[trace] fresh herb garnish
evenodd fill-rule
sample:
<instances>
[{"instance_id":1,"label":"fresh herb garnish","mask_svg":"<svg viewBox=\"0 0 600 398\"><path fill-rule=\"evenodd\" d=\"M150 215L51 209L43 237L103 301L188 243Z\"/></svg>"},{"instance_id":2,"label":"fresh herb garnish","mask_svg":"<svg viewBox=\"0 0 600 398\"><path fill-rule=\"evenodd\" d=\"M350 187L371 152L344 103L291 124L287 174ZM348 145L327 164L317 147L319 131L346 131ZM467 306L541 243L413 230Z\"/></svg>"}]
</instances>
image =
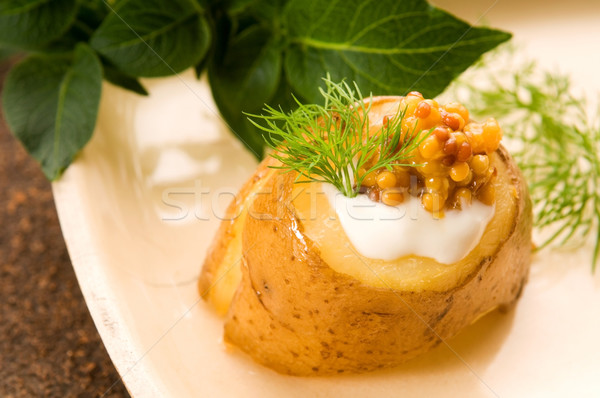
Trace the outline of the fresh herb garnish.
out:
<instances>
[{"instance_id":1,"label":"fresh herb garnish","mask_svg":"<svg viewBox=\"0 0 600 398\"><path fill-rule=\"evenodd\" d=\"M284 165L272 167L299 173L297 182L325 182L331 184L347 197L355 197L366 175L373 171L384 168L391 170L393 166L419 166L405 162L411 158L411 154L430 133L426 131L420 133L416 129L402 134L403 109L398 109L397 114L388 119L379 132L369 131L369 113L371 101L364 101L357 83L353 88L345 82L335 83L328 76L325 80L326 89L320 89L320 93L324 100L324 105L298 103L298 109L288 113L269 106L265 108L266 115L252 115L251 123L268 134L267 143L273 150L272 156ZM256 122L262 120L266 125Z\"/></svg>"},{"instance_id":2,"label":"fresh herb garnish","mask_svg":"<svg viewBox=\"0 0 600 398\"><path fill-rule=\"evenodd\" d=\"M99 105L102 80L102 67L96 55L86 44L79 44L73 53L60 56L36 55L28 58L12 71L12 78L6 81L3 96L4 108L7 122L33 156L40 161L42 169L49 178L57 178L57 171L66 168L72 160L77 148L82 148L92 136L96 111ZM27 95L22 94L23 90Z\"/></svg>"},{"instance_id":3,"label":"fresh herb garnish","mask_svg":"<svg viewBox=\"0 0 600 398\"><path fill-rule=\"evenodd\" d=\"M223 116L234 132L258 157L262 157L264 144L259 130L248 121L242 112L259 113L265 104L289 110L297 106L290 94L309 102L321 101L318 88L328 71L336 82L345 78L356 82L364 93L401 95L415 89L430 97L439 93L457 76L487 51L510 38L510 33L484 28L475 28L422 0L407 1L385 0L370 2L359 0L338 1L304 0L114 0L5 0L0 3L0 46L29 56L9 74L3 96L4 110L11 130L40 163L49 179L57 178L89 139L96 121L100 91L55 90L51 87L67 87L75 66L71 65L61 73L46 73L45 68L54 63L67 67L64 59L73 59L85 52L87 58L99 61L101 76L94 71L88 76L89 84L95 87L104 79L142 95L146 91L137 78L172 75L193 66L200 73L206 66L214 98ZM24 123L24 114L36 108L44 108L44 123ZM76 103L83 92L86 97L79 112L62 105Z\"/></svg>"},{"instance_id":4,"label":"fresh herb garnish","mask_svg":"<svg viewBox=\"0 0 600 398\"><path fill-rule=\"evenodd\" d=\"M474 115L495 115L501 122L505 136L511 146L511 153L519 165L527 181L534 206L535 226L548 234L537 248L542 248L552 244L556 246L573 246L581 244L588 238L595 235L591 269L595 271L600 251L600 121L587 113L585 99L575 97L568 78L559 74L546 72L533 62L526 62L521 65L514 65L513 49L508 48L490 55L456 82L453 97L463 94L462 102L466 104Z\"/></svg>"}]
</instances>

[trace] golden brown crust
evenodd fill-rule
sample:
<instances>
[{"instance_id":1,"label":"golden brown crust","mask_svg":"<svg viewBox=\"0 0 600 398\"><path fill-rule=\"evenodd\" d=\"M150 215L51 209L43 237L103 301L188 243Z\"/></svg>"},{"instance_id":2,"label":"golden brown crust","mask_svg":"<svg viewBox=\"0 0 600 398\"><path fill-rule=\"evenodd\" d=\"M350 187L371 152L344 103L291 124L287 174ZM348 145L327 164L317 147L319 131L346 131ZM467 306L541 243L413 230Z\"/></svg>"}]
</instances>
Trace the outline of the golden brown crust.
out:
<instances>
[{"instance_id":1,"label":"golden brown crust","mask_svg":"<svg viewBox=\"0 0 600 398\"><path fill-rule=\"evenodd\" d=\"M350 277L336 272L322 261L313 243L295 231L293 226L301 227L291 208L284 204L291 192L293 175L280 175L268 184L271 194L257 197L253 206L255 211L272 216L271 220L248 217L243 236L244 255L242 283L235 296L224 327L226 340L252 355L256 361L283 373L298 375L321 375L346 372L362 372L385 367L392 367L426 351L452 336L479 316L501 305L508 305L516 300L527 277L530 262L531 208L525 186L518 170L505 150L500 148L501 156L513 177L518 194L516 198L517 212L510 235L499 246L495 256L483 258L476 270L463 284L445 292L426 291L417 293L369 287Z\"/></svg>"},{"instance_id":2,"label":"golden brown crust","mask_svg":"<svg viewBox=\"0 0 600 398\"><path fill-rule=\"evenodd\" d=\"M458 285L444 291L427 290L418 292L373 287L345 274L334 271L320 256L317 245L302 234L302 225L295 213L291 198L294 174L271 173L265 178L267 165L263 162L253 177L242 190L240 198L247 196L262 177L264 195L257 195L252 202L251 215L245 217L242 235L242 280L233 298L225 323L225 340L249 354L258 362L282 373L297 375L320 375L363 372L394 366L427 351L458 333L461 329L494 308L510 306L519 296L528 274L531 252L531 206L525 182L508 152L501 146L497 153L504 164L514 186L515 215L509 234L499 239L495 254L480 259L473 272ZM231 239L232 223L224 223L219 230L200 281L200 292L208 290ZM240 200L230 208L235 212Z\"/></svg>"},{"instance_id":3,"label":"golden brown crust","mask_svg":"<svg viewBox=\"0 0 600 398\"><path fill-rule=\"evenodd\" d=\"M257 183L269 173L269 167L273 162L273 158L265 158L259 165L254 173L242 187L230 205L228 207L224 219L216 233L211 246L208 251L208 255L204 262L202 271L199 279L198 286L201 297L206 297L210 292L216 279L218 279L217 271L222 262L226 252L234 234L233 230L236 222L240 221L245 215L240 213L241 208L245 199L253 190Z\"/></svg>"}]
</instances>

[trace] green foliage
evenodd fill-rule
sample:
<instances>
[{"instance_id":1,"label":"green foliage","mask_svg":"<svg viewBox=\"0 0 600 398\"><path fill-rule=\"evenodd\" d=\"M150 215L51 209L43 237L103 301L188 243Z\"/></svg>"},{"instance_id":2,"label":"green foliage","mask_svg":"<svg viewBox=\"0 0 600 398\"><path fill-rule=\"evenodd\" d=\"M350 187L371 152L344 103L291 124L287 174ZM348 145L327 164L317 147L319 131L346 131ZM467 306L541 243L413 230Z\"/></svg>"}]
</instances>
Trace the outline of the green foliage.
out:
<instances>
[{"instance_id":1,"label":"green foliage","mask_svg":"<svg viewBox=\"0 0 600 398\"><path fill-rule=\"evenodd\" d=\"M356 193L349 181L358 179L356 164L365 166L362 156L387 140L398 140L396 121L376 139L366 139L361 150L347 139L352 129L336 130L334 120L328 117L335 109L351 123L355 116L340 109L359 98L358 92L401 95L416 89L429 98L441 93L449 83L487 51L510 38L510 33L472 26L422 0L348 0L344 1L294 0L0 0L0 58L16 54L26 56L8 75L2 99L5 116L12 131L41 165L49 179L57 178L90 139L97 118L102 78L141 95L148 94L136 78L172 75L192 66L200 73L207 68L216 105L235 134L260 159L265 144L260 129L270 132L269 145L292 144L291 150L278 155L287 168L302 172L307 177L331 182L350 197ZM487 87L476 86L472 77L460 83L471 88L469 104L473 112L496 115L503 121L506 134L522 148L514 154L530 183L538 227L555 231L545 243L574 244L596 231L595 265L600 253L600 162L599 157L600 125L591 123L580 98L572 97L567 79L548 74L540 81L532 65L515 74L507 67L508 79L492 81ZM407 150L383 157L382 168L402 161L415 140L409 140ZM244 113L258 114L266 104L268 115L261 119L267 126L249 121ZM315 121L318 116L337 133L325 141L324 132ZM356 81L355 88L326 81L324 91L322 77L328 75L334 81ZM488 65L480 62L479 67L489 75ZM304 136L312 136L307 145Z\"/></svg>"},{"instance_id":2,"label":"green foliage","mask_svg":"<svg viewBox=\"0 0 600 398\"><path fill-rule=\"evenodd\" d=\"M57 178L83 146L88 142L94 129L101 92L102 74L101 65L95 53L85 44L79 44L71 56L61 55L32 55L12 69L6 80L2 99L7 122L11 130L21 141L25 147L41 164L43 171L49 179Z\"/></svg>"},{"instance_id":3,"label":"green foliage","mask_svg":"<svg viewBox=\"0 0 600 398\"><path fill-rule=\"evenodd\" d=\"M356 82L363 92L378 95L392 94L401 95L416 89L431 97L438 95L459 74L479 58L481 54L512 37L509 33L485 28L475 28L445 12L431 6L424 0L399 1L391 0L368 1L356 0L326 2L317 0L282 0L277 1L235 1L231 3L233 11L230 17L232 29L230 42L224 50L225 56L214 61L214 70L227 69L240 50L238 44L238 35L244 35L245 45L259 49L264 43L264 38L258 35L245 36L250 22L269 32L273 52L278 51L283 65L282 71L275 75L279 80L279 85L289 85L294 95L309 102L318 103L323 100L320 94L321 78L329 73L335 82L345 78ZM248 99L254 103L238 107L233 115L224 99L239 93L234 89L216 91L213 87L219 109L241 139L248 143L255 143L258 131L238 116L240 111L255 113L261 102L276 106L277 102L262 95ZM256 73L256 63L240 61L236 66L238 76ZM259 58L265 55L258 51L253 57ZM230 79L230 86L235 87L237 82Z\"/></svg>"},{"instance_id":4,"label":"green foliage","mask_svg":"<svg viewBox=\"0 0 600 398\"><path fill-rule=\"evenodd\" d=\"M210 40L209 26L202 9L192 0L123 0L118 3L100 26L91 39L91 46L110 61L114 65L125 73L137 77L152 77L172 75L198 63L204 56L209 46Z\"/></svg>"},{"instance_id":5,"label":"green foliage","mask_svg":"<svg viewBox=\"0 0 600 398\"><path fill-rule=\"evenodd\" d=\"M314 84L326 71L330 72L333 79L347 78L358 83L362 90L376 95L389 94L404 94L412 90L418 90L431 99L440 93L457 75L468 67L484 53L510 38L510 34L485 28L474 28L447 13L418 0L407 1L385 0L372 1L354 0L324 2L319 0L291 0L285 10L282 23L288 31L289 46L286 50L285 69L294 89L311 102L319 100L318 87Z\"/></svg>"},{"instance_id":6,"label":"green foliage","mask_svg":"<svg viewBox=\"0 0 600 398\"><path fill-rule=\"evenodd\" d=\"M384 167L391 169L392 165L405 166L416 166L408 162L412 153L429 133L410 132L402 139L402 122L404 115L404 109L398 109L397 115L393 118L376 134L369 134L369 118L370 102L365 103L356 82L353 88L346 83L333 83L329 76L325 80L326 90L320 89L320 94L324 101L324 105L298 103L298 109L288 113L266 106L266 115L253 115L253 124L268 134L267 144L273 149L272 157L281 161L283 165L274 168L298 172L298 177L305 177L298 182L317 181L331 184L347 197L356 197L363 180L368 173ZM360 174L359 169L366 169L365 173Z\"/></svg>"},{"instance_id":7,"label":"green foliage","mask_svg":"<svg viewBox=\"0 0 600 398\"><path fill-rule=\"evenodd\" d=\"M91 107L84 112L80 109L71 115L83 129L82 136L69 141L69 149L55 151L55 135L63 136L63 132L46 126L64 117L51 110L57 100L60 78L88 70L78 63L82 58L99 60L103 79L141 95L148 94L137 78L173 75L193 66L199 74L207 70L215 101L225 121L244 144L259 158L263 156L264 142L260 130L249 121L243 112L259 113L266 103L287 113L297 107L294 97L303 103L323 101L320 95L321 78L329 73L336 82L345 78L355 81L364 93L402 95L413 88L431 96L443 90L452 79L486 51L509 38L510 34L495 30L472 27L422 0L336 1L296 0L6 0L0 3L0 47L25 56L35 54L16 67L5 97L4 109L15 134L41 163L49 178L55 178L87 141L98 110L98 101L83 101L79 105ZM48 120L39 127L25 127L24 115L31 111L33 104L41 105ZM78 91L66 89L60 104L70 104L77 97ZM27 72L40 87L26 86ZM97 77L96 68L89 68L91 81Z\"/></svg>"},{"instance_id":8,"label":"green foliage","mask_svg":"<svg viewBox=\"0 0 600 398\"><path fill-rule=\"evenodd\" d=\"M15 55L15 50L11 49L5 48L0 47L0 64L14 55Z\"/></svg>"},{"instance_id":9,"label":"green foliage","mask_svg":"<svg viewBox=\"0 0 600 398\"><path fill-rule=\"evenodd\" d=\"M131 77L122 72L107 61L103 59L104 63L103 71L104 73L104 79L115 85L134 92L140 95L147 96L148 92L137 79Z\"/></svg>"},{"instance_id":10,"label":"green foliage","mask_svg":"<svg viewBox=\"0 0 600 398\"><path fill-rule=\"evenodd\" d=\"M493 69L488 62L480 63L456 84L463 93L466 86L468 95L463 100L475 117L493 115L500 120L506 138L515 148L511 151L529 184L530 193L534 204L535 226L541 230L547 230L547 238L537 247L542 248L549 245L572 246L582 244L588 237L594 237L595 241L592 262L592 271L596 268L600 251L600 123L597 116L592 117L586 112L586 99L575 97L568 78L559 74L546 72L533 62L514 66L512 50L493 55L493 64L500 65L498 74L489 74Z\"/></svg>"},{"instance_id":11,"label":"green foliage","mask_svg":"<svg viewBox=\"0 0 600 398\"><path fill-rule=\"evenodd\" d=\"M214 98L222 114L229 123L234 133L251 130L251 125L240 110L254 113L260 111L264 105L271 100L280 84L282 64L281 53L278 49L278 44L272 38L269 31L257 25L253 25L232 39L224 59L218 63L212 63L209 68L209 78ZM238 136L258 157L262 157L262 150L264 142L259 134L244 134Z\"/></svg>"},{"instance_id":12,"label":"green foliage","mask_svg":"<svg viewBox=\"0 0 600 398\"><path fill-rule=\"evenodd\" d=\"M38 48L47 43L61 36L69 27L73 21L77 10L76 0L3 0L0 4L0 44L5 46L32 49Z\"/></svg>"}]
</instances>

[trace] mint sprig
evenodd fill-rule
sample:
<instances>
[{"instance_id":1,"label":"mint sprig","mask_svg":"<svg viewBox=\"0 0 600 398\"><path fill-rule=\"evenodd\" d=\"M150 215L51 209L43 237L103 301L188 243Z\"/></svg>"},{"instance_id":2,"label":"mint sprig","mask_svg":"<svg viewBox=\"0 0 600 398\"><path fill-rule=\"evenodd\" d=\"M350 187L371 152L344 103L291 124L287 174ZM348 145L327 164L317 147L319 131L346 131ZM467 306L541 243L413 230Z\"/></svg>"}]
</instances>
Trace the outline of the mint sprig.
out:
<instances>
[{"instance_id":1,"label":"mint sprig","mask_svg":"<svg viewBox=\"0 0 600 398\"><path fill-rule=\"evenodd\" d=\"M78 44L72 55L36 55L29 57L12 69L6 81L2 99L8 124L29 152L39 161L44 172L49 179L55 179L71 162L74 156L90 139L93 131L100 99L102 79L102 70L97 55L85 44Z\"/></svg>"},{"instance_id":2,"label":"mint sprig","mask_svg":"<svg viewBox=\"0 0 600 398\"><path fill-rule=\"evenodd\" d=\"M262 156L264 144L260 130L248 121L244 113L258 114L266 104L288 112L297 106L294 97L306 103L323 101L320 95L321 78L329 73L334 81L357 81L360 90L378 95L391 94L401 95L411 90L418 90L431 97L441 92L457 76L487 51L510 38L510 34L497 30L473 27L423 0L366 2L359 0L338 1L296 0L8 0L0 2L0 50L10 49L26 56L8 77L3 98L4 111L10 128L41 165L49 179L56 179L89 140L96 122L102 79L142 95L147 93L137 78L173 75L194 66L199 74L206 68L216 104L232 130L258 158ZM33 115L35 108L44 111Z\"/></svg>"},{"instance_id":3,"label":"mint sprig","mask_svg":"<svg viewBox=\"0 0 600 398\"><path fill-rule=\"evenodd\" d=\"M55 0L51 1L33 0L3 0L0 4L0 45L29 49L37 49L63 35L72 24L77 11L76 0Z\"/></svg>"},{"instance_id":4,"label":"mint sprig","mask_svg":"<svg viewBox=\"0 0 600 398\"><path fill-rule=\"evenodd\" d=\"M91 46L119 69L132 76L139 77L152 77L172 75L198 63L204 57L210 42L210 32L203 8L193 0L123 0L115 5L91 38Z\"/></svg>"}]
</instances>

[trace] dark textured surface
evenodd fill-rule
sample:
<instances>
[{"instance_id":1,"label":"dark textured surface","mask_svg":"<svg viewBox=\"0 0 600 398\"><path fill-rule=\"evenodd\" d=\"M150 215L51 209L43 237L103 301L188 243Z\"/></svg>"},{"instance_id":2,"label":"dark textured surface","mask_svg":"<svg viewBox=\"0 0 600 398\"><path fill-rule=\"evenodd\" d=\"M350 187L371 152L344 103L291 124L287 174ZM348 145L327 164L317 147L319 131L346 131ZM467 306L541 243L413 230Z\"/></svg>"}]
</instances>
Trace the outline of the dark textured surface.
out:
<instances>
[{"instance_id":1,"label":"dark textured surface","mask_svg":"<svg viewBox=\"0 0 600 398\"><path fill-rule=\"evenodd\" d=\"M0 397L129 397L121 381L115 384L119 377L102 343L87 309L72 268L59 225L50 186L35 161L28 156L18 142L8 132L0 114ZM0 65L0 82L7 66Z\"/></svg>"}]
</instances>

